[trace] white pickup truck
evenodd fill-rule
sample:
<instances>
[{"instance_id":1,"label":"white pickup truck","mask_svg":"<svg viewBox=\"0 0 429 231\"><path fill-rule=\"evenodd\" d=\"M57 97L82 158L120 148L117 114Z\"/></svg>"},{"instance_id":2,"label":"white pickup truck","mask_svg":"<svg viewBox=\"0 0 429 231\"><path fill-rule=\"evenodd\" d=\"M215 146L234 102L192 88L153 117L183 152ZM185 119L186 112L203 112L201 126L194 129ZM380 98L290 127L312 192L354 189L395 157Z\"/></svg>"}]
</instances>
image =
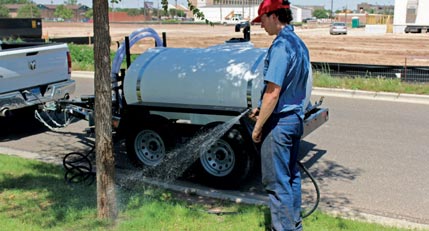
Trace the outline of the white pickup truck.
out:
<instances>
[{"instance_id":1,"label":"white pickup truck","mask_svg":"<svg viewBox=\"0 0 429 231\"><path fill-rule=\"evenodd\" d=\"M226 26L227 25L235 25L245 23L248 21L243 19L240 17L235 16L229 19L225 19L221 21L221 24Z\"/></svg>"},{"instance_id":2,"label":"white pickup truck","mask_svg":"<svg viewBox=\"0 0 429 231\"><path fill-rule=\"evenodd\" d=\"M71 79L71 57L67 45L62 43L56 44L30 43L0 43L0 118L11 116L13 111L38 105L64 98L68 98L75 90L75 81Z\"/></svg>"}]
</instances>

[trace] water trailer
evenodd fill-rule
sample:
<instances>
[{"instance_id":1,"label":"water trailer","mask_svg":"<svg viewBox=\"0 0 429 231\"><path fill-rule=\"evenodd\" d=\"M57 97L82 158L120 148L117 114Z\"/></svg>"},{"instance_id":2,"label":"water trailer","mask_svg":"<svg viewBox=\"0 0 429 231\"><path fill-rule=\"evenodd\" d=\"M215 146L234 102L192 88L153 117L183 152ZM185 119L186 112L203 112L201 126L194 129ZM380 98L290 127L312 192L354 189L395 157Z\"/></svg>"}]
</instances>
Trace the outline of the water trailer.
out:
<instances>
[{"instance_id":1,"label":"water trailer","mask_svg":"<svg viewBox=\"0 0 429 231\"><path fill-rule=\"evenodd\" d=\"M143 28L132 33L119 48L112 64L113 116L118 125L115 129L115 135L125 139L128 156L134 165L144 168L157 166L164 160L170 151L184 144L197 134L229 121L249 109L257 106L263 85L263 61L267 49L254 47L250 40L250 25L236 25L236 31L243 31L243 38L234 38L222 44L205 48L166 48L166 34L162 40L152 28ZM257 165L259 159L258 148L252 141L251 134L253 122L243 115L228 131L209 148L194 147L200 157L189 169L200 181L209 186L225 188L239 186ZM309 105L305 117L304 137L325 123L329 117L328 109L320 107L322 100L313 105ZM85 96L79 101L61 101L60 104L74 115L92 121L94 96ZM129 48L143 38L154 38L156 46L147 50L131 63L129 56ZM119 69L125 58L128 64L127 70Z\"/></svg>"}]
</instances>

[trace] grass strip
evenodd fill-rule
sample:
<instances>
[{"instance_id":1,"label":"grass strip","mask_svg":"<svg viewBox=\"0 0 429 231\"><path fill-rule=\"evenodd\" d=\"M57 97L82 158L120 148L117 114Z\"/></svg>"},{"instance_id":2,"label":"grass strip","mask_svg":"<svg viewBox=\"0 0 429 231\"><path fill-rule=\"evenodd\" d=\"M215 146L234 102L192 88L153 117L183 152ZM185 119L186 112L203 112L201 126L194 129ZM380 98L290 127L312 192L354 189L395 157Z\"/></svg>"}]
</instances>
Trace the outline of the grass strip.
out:
<instances>
[{"instance_id":1,"label":"grass strip","mask_svg":"<svg viewBox=\"0 0 429 231\"><path fill-rule=\"evenodd\" d=\"M64 172L61 166L5 155L0 155L0 221L3 230L118 230L173 231L177 230L214 231L220 230L227 231L235 231L239 230L254 231L268 230L269 224L269 209L264 206L243 205L230 202L197 197L189 201L189 196L184 200L183 195L155 188L142 184L134 184L130 187L117 187L117 196L119 217L114 224L97 219L96 192L96 185L69 185L64 182L63 177ZM331 231L340 230L365 231L370 230L392 231L406 230L350 220L331 216L318 211L303 221L306 230L327 230ZM221 211L215 213L209 211Z\"/></svg>"}]
</instances>

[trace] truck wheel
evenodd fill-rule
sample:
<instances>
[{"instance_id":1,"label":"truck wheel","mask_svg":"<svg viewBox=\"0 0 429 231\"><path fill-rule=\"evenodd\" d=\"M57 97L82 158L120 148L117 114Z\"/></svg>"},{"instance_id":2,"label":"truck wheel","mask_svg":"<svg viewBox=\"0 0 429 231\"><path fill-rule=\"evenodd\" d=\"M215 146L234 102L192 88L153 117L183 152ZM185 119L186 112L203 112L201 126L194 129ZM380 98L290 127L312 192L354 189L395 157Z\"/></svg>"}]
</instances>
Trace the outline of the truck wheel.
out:
<instances>
[{"instance_id":1,"label":"truck wheel","mask_svg":"<svg viewBox=\"0 0 429 231\"><path fill-rule=\"evenodd\" d=\"M126 142L127 154L133 164L138 167L147 166L155 166L162 162L165 157L166 153L170 147L170 143L171 139L168 139L167 126L156 123L155 124L146 126L141 126L141 128L135 130L128 135L127 134Z\"/></svg>"},{"instance_id":2,"label":"truck wheel","mask_svg":"<svg viewBox=\"0 0 429 231\"><path fill-rule=\"evenodd\" d=\"M253 167L254 157L247 147L249 146L238 129L234 128L226 133L222 138L218 140L211 146L200 150L200 158L196 165L196 178L204 184L208 184L213 187L220 188L232 188L243 183L249 174L252 167Z\"/></svg>"}]
</instances>

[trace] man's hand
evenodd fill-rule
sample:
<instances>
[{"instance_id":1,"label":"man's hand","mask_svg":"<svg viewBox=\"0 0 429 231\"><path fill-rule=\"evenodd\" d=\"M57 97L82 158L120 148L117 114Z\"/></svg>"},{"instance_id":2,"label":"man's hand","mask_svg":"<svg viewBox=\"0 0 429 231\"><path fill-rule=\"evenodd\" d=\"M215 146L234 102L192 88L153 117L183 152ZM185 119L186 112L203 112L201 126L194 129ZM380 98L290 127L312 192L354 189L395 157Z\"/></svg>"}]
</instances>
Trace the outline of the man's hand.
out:
<instances>
[{"instance_id":1,"label":"man's hand","mask_svg":"<svg viewBox=\"0 0 429 231\"><path fill-rule=\"evenodd\" d=\"M249 115L248 116L249 118L255 122L257 121L259 114L259 108L253 108Z\"/></svg>"},{"instance_id":2,"label":"man's hand","mask_svg":"<svg viewBox=\"0 0 429 231\"><path fill-rule=\"evenodd\" d=\"M255 126L252 133L252 139L255 143L259 143L261 142L262 132L262 127L258 126L255 125Z\"/></svg>"},{"instance_id":3,"label":"man's hand","mask_svg":"<svg viewBox=\"0 0 429 231\"><path fill-rule=\"evenodd\" d=\"M252 140L256 143L262 142L261 141L262 127L258 126L255 124L254 128L252 132ZM258 120L259 114L259 108L253 108L248 117L255 122Z\"/></svg>"}]
</instances>

